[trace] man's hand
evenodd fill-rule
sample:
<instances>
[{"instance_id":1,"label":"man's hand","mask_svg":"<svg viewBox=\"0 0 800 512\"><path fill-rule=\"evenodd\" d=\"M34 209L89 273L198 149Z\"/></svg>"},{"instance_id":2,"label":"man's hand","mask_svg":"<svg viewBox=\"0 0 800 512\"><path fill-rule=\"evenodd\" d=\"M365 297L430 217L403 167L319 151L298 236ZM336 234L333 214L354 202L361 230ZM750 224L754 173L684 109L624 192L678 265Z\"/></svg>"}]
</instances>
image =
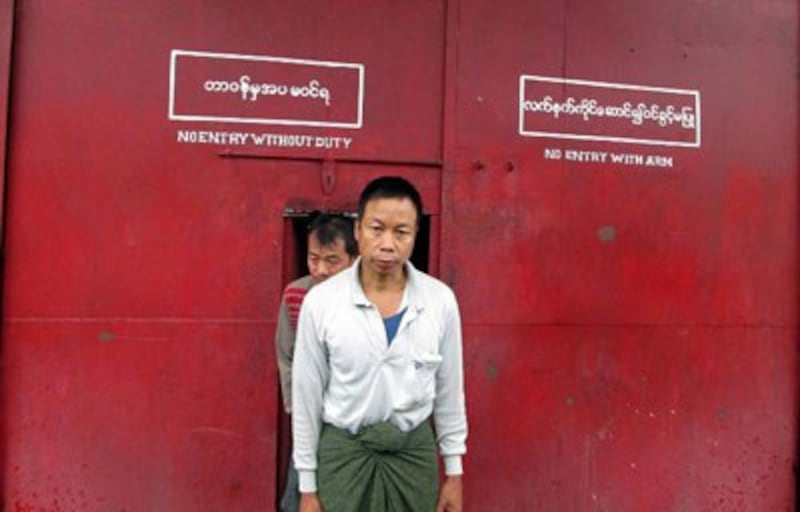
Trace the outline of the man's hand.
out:
<instances>
[{"instance_id":1,"label":"man's hand","mask_svg":"<svg viewBox=\"0 0 800 512\"><path fill-rule=\"evenodd\" d=\"M316 493L301 493L301 497L299 509L299 512L324 512L320 501Z\"/></svg>"},{"instance_id":2,"label":"man's hand","mask_svg":"<svg viewBox=\"0 0 800 512\"><path fill-rule=\"evenodd\" d=\"M463 492L462 479L460 475L447 476L440 490L436 512L463 512Z\"/></svg>"}]
</instances>

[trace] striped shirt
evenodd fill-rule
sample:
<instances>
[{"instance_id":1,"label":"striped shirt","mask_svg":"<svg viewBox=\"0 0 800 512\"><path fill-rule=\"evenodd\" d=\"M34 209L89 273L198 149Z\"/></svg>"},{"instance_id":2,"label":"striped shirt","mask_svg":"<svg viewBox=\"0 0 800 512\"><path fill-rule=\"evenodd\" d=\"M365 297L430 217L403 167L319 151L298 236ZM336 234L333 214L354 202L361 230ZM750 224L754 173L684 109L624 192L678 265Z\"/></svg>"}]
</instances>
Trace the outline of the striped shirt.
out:
<instances>
[{"instance_id":1,"label":"striped shirt","mask_svg":"<svg viewBox=\"0 0 800 512\"><path fill-rule=\"evenodd\" d=\"M284 289L279 309L275 339L279 374L284 408L287 413L291 413L292 405L291 395L292 383L292 365L298 320L301 306L306 294L312 285L312 277L308 275L292 282Z\"/></svg>"}]
</instances>

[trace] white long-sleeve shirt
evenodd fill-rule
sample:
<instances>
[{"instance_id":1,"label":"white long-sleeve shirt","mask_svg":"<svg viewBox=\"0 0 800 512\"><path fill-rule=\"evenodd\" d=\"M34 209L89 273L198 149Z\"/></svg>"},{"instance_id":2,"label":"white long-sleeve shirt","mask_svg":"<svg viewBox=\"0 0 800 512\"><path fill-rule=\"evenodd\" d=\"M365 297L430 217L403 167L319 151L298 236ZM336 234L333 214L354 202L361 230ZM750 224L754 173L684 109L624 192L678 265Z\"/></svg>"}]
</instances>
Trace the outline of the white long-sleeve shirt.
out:
<instances>
[{"instance_id":1,"label":"white long-sleeve shirt","mask_svg":"<svg viewBox=\"0 0 800 512\"><path fill-rule=\"evenodd\" d=\"M351 267L316 286L305 296L300 314L292 373L294 462L298 471L301 492L316 492L317 451L322 423L327 423L355 434L364 426L389 421L404 431L414 430L433 413L438 445L445 462L445 474L452 475L462 474L461 457L466 451L467 426L463 385L463 364L460 315L454 294L445 284L406 263L407 279L402 308L406 309L394 340L388 344L384 323L378 308L367 299L360 284L359 275L360 259Z\"/></svg>"}]
</instances>

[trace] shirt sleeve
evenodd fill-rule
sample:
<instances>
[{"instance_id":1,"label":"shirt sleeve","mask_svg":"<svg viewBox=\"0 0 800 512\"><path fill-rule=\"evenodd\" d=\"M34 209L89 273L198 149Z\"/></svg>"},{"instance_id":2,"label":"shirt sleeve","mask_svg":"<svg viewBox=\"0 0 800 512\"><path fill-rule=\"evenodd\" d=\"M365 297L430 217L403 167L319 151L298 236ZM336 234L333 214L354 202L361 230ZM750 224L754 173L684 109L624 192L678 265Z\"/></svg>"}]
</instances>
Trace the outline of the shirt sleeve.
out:
<instances>
[{"instance_id":1,"label":"shirt sleeve","mask_svg":"<svg viewBox=\"0 0 800 512\"><path fill-rule=\"evenodd\" d=\"M446 475L459 475L463 473L461 457L466 451L467 423L465 405L463 370L463 353L460 315L455 297L450 291L446 302L445 319L440 349L442 363L437 373L436 386L436 396L434 402L434 420L440 452L443 455Z\"/></svg>"},{"instance_id":2,"label":"shirt sleeve","mask_svg":"<svg viewBox=\"0 0 800 512\"><path fill-rule=\"evenodd\" d=\"M281 300L278 313L277 324L275 339L278 368L280 378L281 394L285 411L291 415L292 370L293 348L295 337L295 331L291 325L285 294Z\"/></svg>"},{"instance_id":3,"label":"shirt sleeve","mask_svg":"<svg viewBox=\"0 0 800 512\"><path fill-rule=\"evenodd\" d=\"M293 366L292 394L294 406L292 415L293 441L294 446L293 457L298 474L300 492L317 492L316 472L318 464L317 455L322 419L323 395L329 379L329 372L323 338L317 328L319 321L314 310L312 298L307 295L300 312Z\"/></svg>"}]
</instances>

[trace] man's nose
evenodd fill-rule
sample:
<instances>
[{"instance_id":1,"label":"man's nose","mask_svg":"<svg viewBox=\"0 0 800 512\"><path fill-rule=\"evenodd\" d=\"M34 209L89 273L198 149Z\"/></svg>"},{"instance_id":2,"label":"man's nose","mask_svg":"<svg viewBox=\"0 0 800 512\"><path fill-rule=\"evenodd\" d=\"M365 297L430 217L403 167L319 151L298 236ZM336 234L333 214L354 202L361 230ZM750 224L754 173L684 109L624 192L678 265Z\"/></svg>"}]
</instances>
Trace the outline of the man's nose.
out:
<instances>
[{"instance_id":1,"label":"man's nose","mask_svg":"<svg viewBox=\"0 0 800 512\"><path fill-rule=\"evenodd\" d=\"M379 239L379 249L383 251L394 251L394 241L391 233L387 231L387 232L382 233Z\"/></svg>"},{"instance_id":2,"label":"man's nose","mask_svg":"<svg viewBox=\"0 0 800 512\"><path fill-rule=\"evenodd\" d=\"M323 261L319 263L317 268L318 270L318 274L322 276L326 277L329 275L330 271L329 264Z\"/></svg>"}]
</instances>

